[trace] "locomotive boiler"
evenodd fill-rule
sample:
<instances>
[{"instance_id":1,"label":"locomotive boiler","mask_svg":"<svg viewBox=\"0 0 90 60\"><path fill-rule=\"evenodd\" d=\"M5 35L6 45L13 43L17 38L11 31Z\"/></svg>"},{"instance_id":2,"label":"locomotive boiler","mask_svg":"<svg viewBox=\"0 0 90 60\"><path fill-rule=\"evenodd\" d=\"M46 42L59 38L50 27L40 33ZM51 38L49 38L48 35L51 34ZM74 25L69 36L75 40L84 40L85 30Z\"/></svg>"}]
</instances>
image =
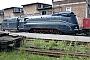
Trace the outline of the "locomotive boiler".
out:
<instances>
[{"instance_id":1,"label":"locomotive boiler","mask_svg":"<svg viewBox=\"0 0 90 60\"><path fill-rule=\"evenodd\" d=\"M77 21L76 16L73 12L60 12L58 13L57 13L49 15L36 16L26 17L22 19L20 18L15 18L7 19L3 20L2 25L2 30L11 30L26 31L31 32L46 33L51 33L66 34L74 34L78 33L79 29L79 26Z\"/></svg>"}]
</instances>

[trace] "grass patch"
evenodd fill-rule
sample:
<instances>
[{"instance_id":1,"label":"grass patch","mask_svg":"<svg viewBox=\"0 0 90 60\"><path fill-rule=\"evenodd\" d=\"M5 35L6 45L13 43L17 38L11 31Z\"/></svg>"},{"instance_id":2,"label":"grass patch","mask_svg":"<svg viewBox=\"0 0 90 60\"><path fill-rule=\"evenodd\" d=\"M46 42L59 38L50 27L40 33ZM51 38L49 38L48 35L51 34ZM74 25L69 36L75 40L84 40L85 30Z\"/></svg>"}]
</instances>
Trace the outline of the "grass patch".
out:
<instances>
[{"instance_id":1,"label":"grass patch","mask_svg":"<svg viewBox=\"0 0 90 60\"><path fill-rule=\"evenodd\" d=\"M59 51L71 52L75 52L86 53L90 54L90 44L83 45L83 44L78 45L78 42L75 42L74 46L72 46L72 42L71 41L68 45L66 41L60 41L56 42L53 40L52 40L48 42L46 42L43 40L35 39L37 40L31 41L24 41L22 45L21 43L20 51L16 51L6 52L0 52L0 60L90 60L90 58L81 57L75 58L70 57L68 54L63 56L61 56L58 58L50 57L41 55L37 55L29 54L25 52L25 47L30 46L35 46L43 48L46 48L43 50L48 50L50 48L57 48L61 50Z\"/></svg>"},{"instance_id":2,"label":"grass patch","mask_svg":"<svg viewBox=\"0 0 90 60\"><path fill-rule=\"evenodd\" d=\"M15 51L13 52L1 52L0 55L0 60L56 60L56 58L45 56L35 55L26 53L22 53Z\"/></svg>"},{"instance_id":3,"label":"grass patch","mask_svg":"<svg viewBox=\"0 0 90 60\"><path fill-rule=\"evenodd\" d=\"M72 58L68 55L61 56L60 58L49 57L47 56L37 55L29 54L25 52L26 53L22 53L18 51L19 52L15 51L11 51L13 52L0 52L0 60L90 60L90 58L85 58L81 57L77 58Z\"/></svg>"},{"instance_id":4,"label":"grass patch","mask_svg":"<svg viewBox=\"0 0 90 60\"><path fill-rule=\"evenodd\" d=\"M50 42L46 42L43 40L35 39L37 40L31 41L27 41L25 42L25 46L34 46L44 48L47 50L51 48L56 48L61 50L59 51L72 52L79 53L77 52L81 53L85 53L90 54L90 44L88 43L84 45L85 44L78 44L78 42L73 42L75 43L71 42L67 44L67 42L65 41L60 41L56 42L53 40L48 41ZM73 45L72 46L72 44L73 44Z\"/></svg>"}]
</instances>

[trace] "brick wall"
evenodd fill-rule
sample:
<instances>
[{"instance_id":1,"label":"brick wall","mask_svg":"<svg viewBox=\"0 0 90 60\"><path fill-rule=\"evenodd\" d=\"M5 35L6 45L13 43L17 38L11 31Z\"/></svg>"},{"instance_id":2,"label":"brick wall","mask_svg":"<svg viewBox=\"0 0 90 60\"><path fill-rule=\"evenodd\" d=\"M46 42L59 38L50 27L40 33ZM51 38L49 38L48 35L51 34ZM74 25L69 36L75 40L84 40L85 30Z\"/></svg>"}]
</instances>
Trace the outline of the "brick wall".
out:
<instances>
[{"instance_id":1,"label":"brick wall","mask_svg":"<svg viewBox=\"0 0 90 60\"><path fill-rule=\"evenodd\" d=\"M58 7L53 8L53 9L54 12L52 13L61 12L61 10L62 8L58 6Z\"/></svg>"},{"instance_id":2,"label":"brick wall","mask_svg":"<svg viewBox=\"0 0 90 60\"><path fill-rule=\"evenodd\" d=\"M4 19L7 18L15 17L19 17L24 14L22 13L24 12L20 13L14 13L13 10L15 8L8 8L10 9L5 9L4 12Z\"/></svg>"},{"instance_id":3,"label":"brick wall","mask_svg":"<svg viewBox=\"0 0 90 60\"><path fill-rule=\"evenodd\" d=\"M31 14L33 17L35 14L39 14L42 15L42 11L43 11L47 10L48 12L48 14L52 14L52 9L48 9L38 10L37 8L37 4L32 4L34 5L23 6L23 10L25 15Z\"/></svg>"},{"instance_id":4,"label":"brick wall","mask_svg":"<svg viewBox=\"0 0 90 60\"><path fill-rule=\"evenodd\" d=\"M52 9L49 9L48 12L48 14L52 14Z\"/></svg>"},{"instance_id":5,"label":"brick wall","mask_svg":"<svg viewBox=\"0 0 90 60\"><path fill-rule=\"evenodd\" d=\"M86 3L84 2L84 0L81 0L82 1L81 3L77 3L78 0L76 1L76 3L72 3L70 2L71 0L68 0L70 3L66 3L67 1L66 2L65 1L60 4L60 2L55 2L55 3L53 3L54 12L58 12L58 10L60 9L60 11L66 11L66 9L67 7L70 7L72 12L74 12L78 20L79 25L81 27L82 26L82 20L83 20L83 18L85 18L87 13L86 10L87 7L86 7ZM75 2L75 1L72 1ZM66 4L65 3L66 3ZM70 3L71 3L71 4ZM55 5L54 5L55 4Z\"/></svg>"},{"instance_id":6,"label":"brick wall","mask_svg":"<svg viewBox=\"0 0 90 60\"><path fill-rule=\"evenodd\" d=\"M37 5L36 4L34 5L25 6L23 7L24 13L25 15L30 14L34 15L36 13L40 13L37 9Z\"/></svg>"},{"instance_id":7,"label":"brick wall","mask_svg":"<svg viewBox=\"0 0 90 60\"><path fill-rule=\"evenodd\" d=\"M12 17L13 15L13 9L7 9L9 10L4 10L4 19L8 17Z\"/></svg>"},{"instance_id":8,"label":"brick wall","mask_svg":"<svg viewBox=\"0 0 90 60\"><path fill-rule=\"evenodd\" d=\"M1 24L3 20L3 15L0 15L0 32L1 30Z\"/></svg>"},{"instance_id":9,"label":"brick wall","mask_svg":"<svg viewBox=\"0 0 90 60\"><path fill-rule=\"evenodd\" d=\"M53 2L53 5L62 4L74 3L79 2L86 2L86 0L65 0L61 1Z\"/></svg>"},{"instance_id":10,"label":"brick wall","mask_svg":"<svg viewBox=\"0 0 90 60\"><path fill-rule=\"evenodd\" d=\"M87 1L90 3L90 0Z\"/></svg>"},{"instance_id":11,"label":"brick wall","mask_svg":"<svg viewBox=\"0 0 90 60\"><path fill-rule=\"evenodd\" d=\"M2 22L4 18L3 15L0 15L0 24Z\"/></svg>"},{"instance_id":12,"label":"brick wall","mask_svg":"<svg viewBox=\"0 0 90 60\"><path fill-rule=\"evenodd\" d=\"M65 11L66 7L71 7L71 11L75 13L76 16L80 27L82 26L82 21L84 17L85 19L86 15L86 4L78 4L76 5L72 5L63 7L62 11Z\"/></svg>"}]
</instances>

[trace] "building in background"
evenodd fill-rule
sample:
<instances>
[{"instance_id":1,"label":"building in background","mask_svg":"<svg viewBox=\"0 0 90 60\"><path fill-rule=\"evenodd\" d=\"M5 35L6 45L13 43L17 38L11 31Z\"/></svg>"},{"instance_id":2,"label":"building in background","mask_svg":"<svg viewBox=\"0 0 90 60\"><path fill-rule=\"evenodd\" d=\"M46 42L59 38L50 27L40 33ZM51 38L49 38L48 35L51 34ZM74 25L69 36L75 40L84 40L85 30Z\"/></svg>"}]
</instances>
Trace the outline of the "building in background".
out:
<instances>
[{"instance_id":1,"label":"building in background","mask_svg":"<svg viewBox=\"0 0 90 60\"><path fill-rule=\"evenodd\" d=\"M1 24L4 18L4 11L2 10L0 10L0 31L1 29Z\"/></svg>"},{"instance_id":2,"label":"building in background","mask_svg":"<svg viewBox=\"0 0 90 60\"><path fill-rule=\"evenodd\" d=\"M3 20L4 14L4 11L2 10L0 10L0 24Z\"/></svg>"},{"instance_id":3,"label":"building in background","mask_svg":"<svg viewBox=\"0 0 90 60\"><path fill-rule=\"evenodd\" d=\"M83 18L90 18L90 0L52 0L53 6L53 13L59 12L66 11L74 12L75 13L79 23L80 28L81 27Z\"/></svg>"},{"instance_id":4,"label":"building in background","mask_svg":"<svg viewBox=\"0 0 90 60\"><path fill-rule=\"evenodd\" d=\"M40 3L36 2L38 3L25 4L27 5L22 5L23 7L24 15L27 16L31 16L44 15L52 14L52 5L48 4Z\"/></svg>"},{"instance_id":5,"label":"building in background","mask_svg":"<svg viewBox=\"0 0 90 60\"><path fill-rule=\"evenodd\" d=\"M4 19L14 17L19 17L23 15L23 8L17 7L11 7L9 8L5 8L4 11Z\"/></svg>"}]
</instances>

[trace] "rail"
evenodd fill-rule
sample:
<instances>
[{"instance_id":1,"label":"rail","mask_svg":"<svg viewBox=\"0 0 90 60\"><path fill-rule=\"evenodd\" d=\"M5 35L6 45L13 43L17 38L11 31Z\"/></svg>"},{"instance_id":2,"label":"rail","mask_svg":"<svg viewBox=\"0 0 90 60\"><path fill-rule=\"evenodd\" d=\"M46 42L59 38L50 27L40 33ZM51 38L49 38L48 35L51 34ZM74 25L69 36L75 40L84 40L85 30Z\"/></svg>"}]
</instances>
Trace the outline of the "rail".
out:
<instances>
[{"instance_id":1,"label":"rail","mask_svg":"<svg viewBox=\"0 0 90 60\"><path fill-rule=\"evenodd\" d=\"M63 52L54 51L48 50L42 50L36 49L26 48L25 51L32 54L37 54L49 56L55 57L59 57L65 55L70 55L72 57L78 57L76 58L81 57L90 57L90 54L77 53L73 53ZM16 50L20 50L18 47Z\"/></svg>"}]
</instances>

